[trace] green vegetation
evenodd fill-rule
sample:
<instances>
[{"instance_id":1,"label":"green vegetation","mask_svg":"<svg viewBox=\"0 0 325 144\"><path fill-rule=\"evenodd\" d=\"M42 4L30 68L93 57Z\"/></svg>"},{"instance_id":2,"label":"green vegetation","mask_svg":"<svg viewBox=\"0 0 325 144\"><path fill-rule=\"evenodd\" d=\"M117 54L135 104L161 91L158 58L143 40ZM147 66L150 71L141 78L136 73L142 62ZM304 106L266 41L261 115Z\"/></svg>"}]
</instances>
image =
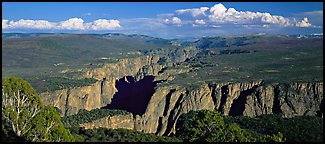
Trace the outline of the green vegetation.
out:
<instances>
[{"instance_id":1,"label":"green vegetation","mask_svg":"<svg viewBox=\"0 0 325 144\"><path fill-rule=\"evenodd\" d=\"M51 77L46 80L46 86L45 86L48 91L52 91L62 89L77 87L87 86L92 84L96 82L97 82L97 80L92 78L87 78L79 80L80 79L71 79L59 77Z\"/></svg>"},{"instance_id":2,"label":"green vegetation","mask_svg":"<svg viewBox=\"0 0 325 144\"><path fill-rule=\"evenodd\" d=\"M63 77L74 79L78 79L83 77L84 76L84 72L78 71L68 71L70 72L63 73Z\"/></svg>"},{"instance_id":3,"label":"green vegetation","mask_svg":"<svg viewBox=\"0 0 325 144\"><path fill-rule=\"evenodd\" d=\"M308 82L323 81L323 47L320 40L293 40L288 42L288 44L275 44L273 45L265 43L265 45L248 45L244 47L217 48L213 49L206 49L211 52L201 52L197 55L175 67L183 66L191 69L189 72L176 75L174 80L168 83L186 86L187 83L192 83L200 81L203 82L247 82L263 80L268 83ZM231 51L250 51L250 53L227 54L221 55L216 55L224 50ZM299 43L299 45L292 43L294 42ZM278 45L278 49L274 47Z\"/></svg>"},{"instance_id":4,"label":"green vegetation","mask_svg":"<svg viewBox=\"0 0 325 144\"><path fill-rule=\"evenodd\" d=\"M241 127L245 129L253 130L260 133L266 134L270 134L278 132L281 132L288 142L323 142L323 119L319 117L313 116L299 116L291 118L283 118L278 115L262 115L254 118L247 117L243 116L231 117L232 116L225 117L225 123L237 123Z\"/></svg>"},{"instance_id":5,"label":"green vegetation","mask_svg":"<svg viewBox=\"0 0 325 144\"><path fill-rule=\"evenodd\" d=\"M199 111L191 111L188 113L181 116L177 122L176 129L176 136L185 141L194 142L281 142L285 140L281 132L276 132L275 134L267 135L259 134L255 132L242 129L235 123L225 123L224 118L221 114L216 111L201 110Z\"/></svg>"},{"instance_id":6,"label":"green vegetation","mask_svg":"<svg viewBox=\"0 0 325 144\"><path fill-rule=\"evenodd\" d=\"M174 137L156 136L158 135L146 133L125 129L109 129L103 128L91 129L87 129L76 127L72 127L74 128L70 128L72 134L81 137L82 141L87 142L181 142L181 140Z\"/></svg>"},{"instance_id":7,"label":"green vegetation","mask_svg":"<svg viewBox=\"0 0 325 144\"><path fill-rule=\"evenodd\" d=\"M31 77L27 79L26 80L30 82L38 91L39 92L52 91L64 89L77 87L88 86L97 82L97 80L92 78L86 78L78 79L63 77L55 77L40 76L36 77ZM78 73L71 73L74 74L80 74Z\"/></svg>"},{"instance_id":8,"label":"green vegetation","mask_svg":"<svg viewBox=\"0 0 325 144\"><path fill-rule=\"evenodd\" d=\"M296 40L297 40L296 36L280 35L272 35L266 34L258 35L260 34L254 35L248 34L246 35L236 35L209 37L205 37L201 38L193 43L193 45L194 45L201 49L219 48L232 47L240 47L251 46L253 45L261 47L262 45L267 46L276 46L274 47L279 46L283 44L292 44L296 43L297 45ZM307 39L308 40L306 41L311 41L315 40L312 37L311 39ZM302 41L307 40L305 39L303 40L299 39L299 41Z\"/></svg>"},{"instance_id":9,"label":"green vegetation","mask_svg":"<svg viewBox=\"0 0 325 144\"><path fill-rule=\"evenodd\" d=\"M262 115L254 118L243 116L223 116L215 110L216 111L203 110L198 111L191 111L188 113L182 115L177 122L176 129L176 136L183 140L193 142L197 141L216 142L229 142L233 141L242 142L266 142L275 141L298 142L323 142L323 119L315 116L301 116L290 118L283 118L279 115Z\"/></svg>"},{"instance_id":10,"label":"green vegetation","mask_svg":"<svg viewBox=\"0 0 325 144\"><path fill-rule=\"evenodd\" d=\"M65 128L61 122L61 119L55 108L51 106L47 106L38 113L32 120L31 123L34 125L27 135L26 134L28 140L39 142L59 142L63 141L65 142L74 141L74 137L71 134L69 130L65 129Z\"/></svg>"},{"instance_id":11,"label":"green vegetation","mask_svg":"<svg viewBox=\"0 0 325 144\"><path fill-rule=\"evenodd\" d=\"M25 78L35 76L51 76L59 74L60 71L67 69L94 68L92 67L100 66L105 63L115 62L118 59L143 56L136 53L140 50L150 50L175 48L167 43L163 43L147 42L147 41L156 39L151 37L141 38L144 36L137 36L129 37L126 35L112 35L108 34L102 35L62 34L51 34L39 36L37 34L34 36L24 36L20 38L16 38L2 39L2 51L4 64L2 62L2 76L19 76ZM103 57L108 58L107 60L102 60Z\"/></svg>"},{"instance_id":12,"label":"green vegetation","mask_svg":"<svg viewBox=\"0 0 325 144\"><path fill-rule=\"evenodd\" d=\"M77 114L69 116L62 117L62 123L63 123L65 127L78 127L79 125L80 124L85 123L99 119L104 117L116 115L123 115L130 114L129 112L122 110L104 109L94 109L90 111L89 111L82 109L77 113Z\"/></svg>"},{"instance_id":13,"label":"green vegetation","mask_svg":"<svg viewBox=\"0 0 325 144\"><path fill-rule=\"evenodd\" d=\"M65 129L62 123L61 124L61 119L54 107L50 106L44 106L34 88L26 81L20 78L13 77L11 78L2 78L2 137L2 141L37 141L39 142L54 141L58 142L63 141L74 141L74 137L70 134L69 130Z\"/></svg>"}]
</instances>

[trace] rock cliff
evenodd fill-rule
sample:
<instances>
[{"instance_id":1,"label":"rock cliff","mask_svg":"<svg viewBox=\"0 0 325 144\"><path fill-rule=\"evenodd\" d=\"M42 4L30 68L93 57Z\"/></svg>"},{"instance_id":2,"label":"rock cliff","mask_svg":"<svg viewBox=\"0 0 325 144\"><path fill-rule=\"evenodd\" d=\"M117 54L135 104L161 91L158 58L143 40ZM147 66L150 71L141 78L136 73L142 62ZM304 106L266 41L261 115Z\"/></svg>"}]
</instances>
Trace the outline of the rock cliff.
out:
<instances>
[{"instance_id":1,"label":"rock cliff","mask_svg":"<svg viewBox=\"0 0 325 144\"><path fill-rule=\"evenodd\" d=\"M86 129L90 129L102 127L100 128L109 128L116 129L120 128L129 129L134 129L134 123L132 114L127 114L129 115L118 115L105 117L91 122L85 123L79 125L80 127L84 127Z\"/></svg>"},{"instance_id":2,"label":"rock cliff","mask_svg":"<svg viewBox=\"0 0 325 144\"><path fill-rule=\"evenodd\" d=\"M45 92L40 94L42 98L44 103L54 106L58 108L62 111L61 116L76 114L81 109L92 110L90 109L100 108L110 104L115 93L118 91L116 87L116 82L120 79L127 76L133 76L137 82L138 81L148 75L156 76L154 80L161 80L168 79L169 75L166 73L160 73L162 69L169 65L173 65L175 61L176 62L183 62L186 58L194 56L197 52L197 49L192 47L186 47L173 50L166 52L161 52L162 54L153 55L149 55L141 57L120 59L115 63L108 63L101 67L92 69L85 71L85 77L90 78L94 78L99 81L89 86L72 88L54 91L52 92ZM159 63L162 59L167 60L163 63Z\"/></svg>"},{"instance_id":3,"label":"rock cliff","mask_svg":"<svg viewBox=\"0 0 325 144\"><path fill-rule=\"evenodd\" d=\"M305 82L293 83L280 83L266 84L261 81L246 83L231 83L203 84L201 87L194 90L189 90L183 87L176 85L172 85L157 87L149 102L143 115L133 115L121 118L120 117L112 118L105 118L81 125L87 128L97 127L114 128L130 128L148 133L154 133L160 135L169 135L175 132L176 123L181 114L189 112L191 110L199 110L204 109L220 111L222 114L235 116L240 115L248 116L252 117L263 114L280 114L285 117L302 116L315 116L320 112L323 98L323 82L319 82L309 83ZM101 89L99 83L92 86L67 90L62 90L63 93L53 93L50 95L58 95L58 99L53 99L51 105L59 107L63 112L65 109L68 116L77 112L77 108L84 108L88 110L92 109L105 105L110 102L105 103L99 90L97 92L90 89L97 86ZM72 97L64 101L68 97L65 93L76 96L91 92L91 97ZM67 106L71 110L66 110ZM119 126L121 121L123 124Z\"/></svg>"},{"instance_id":4,"label":"rock cliff","mask_svg":"<svg viewBox=\"0 0 325 144\"><path fill-rule=\"evenodd\" d=\"M191 110L199 110L204 109L220 111L223 115L242 115L252 117L263 114L280 114L286 117L314 115L322 115L323 88L323 82L302 82L280 83L272 83L266 84L262 79L261 81L233 83L228 82L220 83L203 83L200 87L193 89L189 89L176 84L160 85L156 86L152 95L144 105L138 107L145 107L143 114L139 115L133 114L126 116L121 116L107 117L91 122L79 125L86 128L102 127L109 128L126 128L161 135L169 135L175 132L176 123L181 114L189 112ZM46 92L41 94L44 103L57 107L62 111L62 116L75 114L81 109L91 110L92 109L104 107L112 103L113 97L117 96L118 90L116 85L121 79L125 78L124 82L134 84L128 81L127 75L132 77L138 82L146 76L155 76L154 82L170 79L170 70L162 73L163 69L175 63L161 63L162 59L174 58L178 62L183 61L188 57L196 54L190 49L187 50L177 50L178 56L173 53L167 54L168 58L157 55L151 55L136 58L122 59L115 63L106 64L104 67L92 69L86 72L86 77L97 78L98 82L90 86L59 90L52 92Z\"/></svg>"},{"instance_id":5,"label":"rock cliff","mask_svg":"<svg viewBox=\"0 0 325 144\"><path fill-rule=\"evenodd\" d=\"M287 84L283 83L266 84L262 81L256 81L258 82L242 83L229 83L205 84L195 90L189 90L178 86L158 87L150 100L145 113L141 118L141 123L143 127L137 129L145 132L154 133L161 135L170 135L171 133L175 133L176 122L180 115L188 112L191 110L202 110L200 109L216 110L220 111L222 114L235 116L240 115L248 116L252 117L263 114L280 114L285 117L302 116L315 116L321 111L320 107L323 99L323 82L307 83L308 82L291 83Z\"/></svg>"}]
</instances>

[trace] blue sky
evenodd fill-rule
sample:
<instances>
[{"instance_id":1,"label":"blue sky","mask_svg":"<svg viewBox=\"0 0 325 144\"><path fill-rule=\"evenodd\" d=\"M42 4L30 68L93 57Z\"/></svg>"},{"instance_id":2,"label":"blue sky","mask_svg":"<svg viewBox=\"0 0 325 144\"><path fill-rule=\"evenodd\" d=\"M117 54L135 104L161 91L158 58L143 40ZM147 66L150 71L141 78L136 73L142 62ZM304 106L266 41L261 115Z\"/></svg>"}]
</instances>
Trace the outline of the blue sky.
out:
<instances>
[{"instance_id":1,"label":"blue sky","mask_svg":"<svg viewBox=\"0 0 325 144\"><path fill-rule=\"evenodd\" d=\"M323 3L319 2L234 2L142 2L74 2L2 2L2 28L3 32L54 32L77 33L100 33L117 32L129 34L144 34L152 36L167 38L190 37L194 37L218 35L228 35L254 33L287 34L302 34L323 33Z\"/></svg>"}]
</instances>

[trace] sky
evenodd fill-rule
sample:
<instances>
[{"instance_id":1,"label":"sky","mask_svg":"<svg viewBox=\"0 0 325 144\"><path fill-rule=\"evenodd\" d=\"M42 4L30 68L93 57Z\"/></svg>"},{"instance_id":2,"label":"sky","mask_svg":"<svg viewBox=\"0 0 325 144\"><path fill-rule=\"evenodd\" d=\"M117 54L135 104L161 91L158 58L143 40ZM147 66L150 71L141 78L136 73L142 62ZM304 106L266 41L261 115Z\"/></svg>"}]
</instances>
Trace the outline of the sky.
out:
<instances>
[{"instance_id":1,"label":"sky","mask_svg":"<svg viewBox=\"0 0 325 144\"><path fill-rule=\"evenodd\" d=\"M100 34L107 33L141 34L164 38L179 38L208 36L231 35L256 33L279 34L318 34L323 33L323 2L2 2L2 33L14 32L27 33L98 33Z\"/></svg>"}]
</instances>

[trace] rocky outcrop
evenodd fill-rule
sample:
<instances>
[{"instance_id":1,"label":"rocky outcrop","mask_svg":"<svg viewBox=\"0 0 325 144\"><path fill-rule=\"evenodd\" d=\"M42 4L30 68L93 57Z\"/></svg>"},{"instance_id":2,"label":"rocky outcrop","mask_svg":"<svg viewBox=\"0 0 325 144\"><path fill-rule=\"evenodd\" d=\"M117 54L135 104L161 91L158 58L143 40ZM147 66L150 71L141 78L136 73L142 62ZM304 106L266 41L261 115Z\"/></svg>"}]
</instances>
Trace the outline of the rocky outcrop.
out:
<instances>
[{"instance_id":1,"label":"rocky outcrop","mask_svg":"<svg viewBox=\"0 0 325 144\"><path fill-rule=\"evenodd\" d=\"M214 103L212 98L210 94L211 91L207 85L204 86L200 89L189 91L184 88L177 86L174 85L166 87L158 88L156 93L152 96L145 113L142 117L142 125L143 123L142 129L137 129L149 133L155 133L161 135L166 134L164 135L168 135L173 132L177 120L181 114L189 112L191 110L196 110L207 109L214 110Z\"/></svg>"},{"instance_id":2,"label":"rocky outcrop","mask_svg":"<svg viewBox=\"0 0 325 144\"><path fill-rule=\"evenodd\" d=\"M145 57L141 57L130 59L123 59L116 63L108 64L101 68L92 69L87 72L87 77L95 78L99 80L98 82L89 86L72 88L54 91L55 92L45 92L40 94L43 99L43 102L46 104L52 105L59 108L62 112L61 116L76 114L80 109L84 109L89 110L103 107L111 103L114 94L117 92L116 83L120 78L128 75L135 76L139 78L143 77L146 75L159 75L157 74L164 66L156 64L159 58L160 57L148 56ZM147 72L138 74L142 71L145 66L147 70Z\"/></svg>"},{"instance_id":3,"label":"rocky outcrop","mask_svg":"<svg viewBox=\"0 0 325 144\"><path fill-rule=\"evenodd\" d=\"M115 92L117 91L115 87L115 79L111 78L107 78L109 79L102 80L95 83L90 86L80 87L54 91L55 92L45 92L40 94L44 103L48 105L51 105L60 109L61 111L61 116L77 114L80 109L83 109L90 110L102 107L107 105L107 103L110 103Z\"/></svg>"},{"instance_id":4,"label":"rocky outcrop","mask_svg":"<svg viewBox=\"0 0 325 144\"><path fill-rule=\"evenodd\" d=\"M127 115L122 115L108 116L91 122L85 123L79 125L80 127L84 127L85 129L102 128L107 128L116 129L120 128L129 129L134 129L134 122L132 113Z\"/></svg>"},{"instance_id":5,"label":"rocky outcrop","mask_svg":"<svg viewBox=\"0 0 325 144\"><path fill-rule=\"evenodd\" d=\"M285 117L302 116L315 116L320 111L320 107L323 97L323 82L307 83L301 82L297 83L281 84L277 83L273 84L266 84L262 81L256 81L258 82L244 83L231 83L205 84L195 90L189 90L175 85L162 87L158 87L150 100L146 110L139 123L142 124L137 130L149 133L155 133L161 135L169 135L175 132L176 123L181 114L189 112L191 110L202 110L200 109L217 110L225 115L242 115L252 117L263 114L280 114Z\"/></svg>"},{"instance_id":6,"label":"rocky outcrop","mask_svg":"<svg viewBox=\"0 0 325 144\"><path fill-rule=\"evenodd\" d=\"M156 76L156 81L161 80L168 79L169 75L164 73L160 73L162 69L169 65L173 65L175 63L167 63L171 61L179 62L184 61L186 58L194 56L196 53L197 49L190 47L186 47L164 52L167 54L161 55L149 55L141 57L120 59L115 63L108 63L101 67L88 70L85 73L85 77L90 78L94 78L99 81L89 86L81 87L71 88L49 92L45 92L40 94L44 103L48 105L54 106L58 108L62 111L61 116L72 115L78 113L79 109L84 109L89 110L103 107L111 103L114 94L118 91L116 87L116 82L120 79L126 76L133 76L137 82L138 81L148 75ZM167 61L163 64L157 62L162 59L167 59Z\"/></svg>"},{"instance_id":7,"label":"rocky outcrop","mask_svg":"<svg viewBox=\"0 0 325 144\"><path fill-rule=\"evenodd\" d=\"M86 72L86 77L90 78L94 78L100 80L104 78L121 78L125 76L134 76L145 67L146 69L146 74L150 75L154 75L158 73L158 71L164 66L160 65L156 65L156 64L160 57L159 55L155 56L147 55L149 56L133 58L120 59L117 63L113 63L107 64L100 68L92 69Z\"/></svg>"}]
</instances>

